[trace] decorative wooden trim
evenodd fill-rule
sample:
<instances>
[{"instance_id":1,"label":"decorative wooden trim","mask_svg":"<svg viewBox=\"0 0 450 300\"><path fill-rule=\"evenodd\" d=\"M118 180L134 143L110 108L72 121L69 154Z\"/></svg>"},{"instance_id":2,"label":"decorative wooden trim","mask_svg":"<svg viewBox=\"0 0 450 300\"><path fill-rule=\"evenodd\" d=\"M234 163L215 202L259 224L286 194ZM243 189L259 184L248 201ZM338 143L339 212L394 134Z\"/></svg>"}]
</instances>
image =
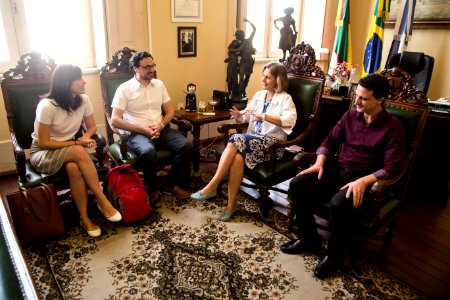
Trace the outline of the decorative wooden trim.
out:
<instances>
[{"instance_id":1,"label":"decorative wooden trim","mask_svg":"<svg viewBox=\"0 0 450 300\"><path fill-rule=\"evenodd\" d=\"M48 55L34 51L33 52L22 55L19 60L16 66L3 73L3 80L49 80L53 71L56 66L54 59L53 59Z\"/></svg>"},{"instance_id":2,"label":"decorative wooden trim","mask_svg":"<svg viewBox=\"0 0 450 300\"><path fill-rule=\"evenodd\" d=\"M424 106L428 106L428 100L426 96L414 86L413 82L412 77L409 73L396 66L396 67L389 69L385 69L380 73L388 78L390 86L390 90L389 95L387 100L392 102L409 103L413 102L416 105Z\"/></svg>"},{"instance_id":3,"label":"decorative wooden trim","mask_svg":"<svg viewBox=\"0 0 450 300\"><path fill-rule=\"evenodd\" d=\"M325 78L324 73L320 67L316 66L316 59L315 52L312 46L308 44L305 44L303 41L290 50L290 55L284 63L287 68L288 73L304 76L320 78Z\"/></svg>"},{"instance_id":4,"label":"decorative wooden trim","mask_svg":"<svg viewBox=\"0 0 450 300\"><path fill-rule=\"evenodd\" d=\"M110 62L108 62L101 68L101 72L114 73L119 71L124 72L134 73L132 69L130 68L129 63L131 56L137 51L126 47L122 48L124 49L118 50L113 54L112 59Z\"/></svg>"}]
</instances>

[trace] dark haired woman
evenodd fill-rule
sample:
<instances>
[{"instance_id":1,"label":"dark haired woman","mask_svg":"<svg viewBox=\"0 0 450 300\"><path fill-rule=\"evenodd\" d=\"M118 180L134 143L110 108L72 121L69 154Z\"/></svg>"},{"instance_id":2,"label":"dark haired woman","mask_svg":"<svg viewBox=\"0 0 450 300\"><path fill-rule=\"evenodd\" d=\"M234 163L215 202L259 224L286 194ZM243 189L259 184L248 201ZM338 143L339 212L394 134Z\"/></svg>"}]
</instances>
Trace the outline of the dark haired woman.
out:
<instances>
[{"instance_id":1,"label":"dark haired woman","mask_svg":"<svg viewBox=\"0 0 450 300\"><path fill-rule=\"evenodd\" d=\"M39 102L36 112L36 118L32 135L33 140L30 155L30 161L33 167L44 176L50 176L64 167L69 177L71 194L80 216L80 225L86 230L88 235L92 237L97 237L101 235L101 229L91 221L87 213L88 195L88 189L92 191L97 201L97 205L99 209L109 221L117 222L122 219L121 215L111 204L103 193L99 181L95 167L86 149L93 147L97 144L91 137L96 131L96 127L92 105L89 98L85 93L85 82L82 77L82 72L80 68L72 65L64 64L57 66L52 75L49 93ZM87 130L82 137L76 139L75 135L84 120Z\"/></svg>"},{"instance_id":2,"label":"dark haired woman","mask_svg":"<svg viewBox=\"0 0 450 300\"><path fill-rule=\"evenodd\" d=\"M244 110L240 111L234 107L230 111L231 117L239 123L250 122L246 134L236 134L232 135L220 159L217 171L211 181L202 189L191 195L191 200L205 200L217 196L217 186L229 172L228 193L228 200L227 207L219 217L219 221L228 221L236 210L235 205L240 185L243 179L244 166L253 169L257 164L265 162L270 158L266 153L266 149L275 142L285 141L295 125L297 118L297 112L291 96L287 93L288 83L286 67L280 63L272 62L263 67L263 75L261 81L263 90L257 92ZM281 150L277 155L278 159L284 154Z\"/></svg>"}]
</instances>

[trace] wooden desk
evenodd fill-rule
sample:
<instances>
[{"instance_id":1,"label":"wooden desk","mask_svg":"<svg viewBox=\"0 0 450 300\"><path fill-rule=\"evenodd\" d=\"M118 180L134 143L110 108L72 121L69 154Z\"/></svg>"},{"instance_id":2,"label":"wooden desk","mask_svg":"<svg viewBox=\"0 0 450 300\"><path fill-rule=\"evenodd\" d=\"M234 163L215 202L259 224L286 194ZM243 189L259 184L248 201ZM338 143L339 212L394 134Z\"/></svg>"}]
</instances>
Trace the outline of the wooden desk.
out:
<instances>
[{"instance_id":1,"label":"wooden desk","mask_svg":"<svg viewBox=\"0 0 450 300\"><path fill-rule=\"evenodd\" d=\"M430 111L428 115L424 130L411 176L411 182L409 185L409 196L416 200L424 200L433 201L439 203L447 203L450 193L449 191L450 187L450 140L447 135L450 130L450 114L441 113Z\"/></svg>"},{"instance_id":2,"label":"wooden desk","mask_svg":"<svg viewBox=\"0 0 450 300\"><path fill-rule=\"evenodd\" d=\"M200 157L200 147L201 143L200 136L200 128L202 125L222 121L230 119L230 114L228 110L216 110L214 115L203 115L202 113L192 112L187 112L183 110L175 110L175 116L180 119L185 120L191 123L193 128L192 130L193 138L194 151L193 164L193 169L196 173L199 169Z\"/></svg>"}]
</instances>

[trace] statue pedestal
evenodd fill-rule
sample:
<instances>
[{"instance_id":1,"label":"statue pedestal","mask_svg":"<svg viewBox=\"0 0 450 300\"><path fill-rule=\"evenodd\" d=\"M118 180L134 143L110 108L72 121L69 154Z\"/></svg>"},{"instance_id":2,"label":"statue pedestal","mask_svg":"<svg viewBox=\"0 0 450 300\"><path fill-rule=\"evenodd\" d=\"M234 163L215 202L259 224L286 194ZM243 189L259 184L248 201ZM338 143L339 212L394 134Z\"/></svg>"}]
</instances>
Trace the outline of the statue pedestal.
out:
<instances>
[{"instance_id":1,"label":"statue pedestal","mask_svg":"<svg viewBox=\"0 0 450 300\"><path fill-rule=\"evenodd\" d=\"M231 99L233 104L237 109L241 110L245 109L246 106L248 101L248 97L246 96L244 97L236 97Z\"/></svg>"}]
</instances>

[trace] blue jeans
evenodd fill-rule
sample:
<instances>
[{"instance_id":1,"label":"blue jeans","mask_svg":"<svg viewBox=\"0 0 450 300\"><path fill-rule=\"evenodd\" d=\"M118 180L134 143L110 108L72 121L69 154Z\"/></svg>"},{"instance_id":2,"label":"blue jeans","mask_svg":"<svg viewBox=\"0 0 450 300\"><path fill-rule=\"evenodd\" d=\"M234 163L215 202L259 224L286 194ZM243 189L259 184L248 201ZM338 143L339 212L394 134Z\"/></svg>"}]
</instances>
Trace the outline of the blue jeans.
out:
<instances>
[{"instance_id":1,"label":"blue jeans","mask_svg":"<svg viewBox=\"0 0 450 300\"><path fill-rule=\"evenodd\" d=\"M139 154L139 164L144 174L144 183L148 186L150 191L155 191L160 187L157 179L157 168L156 149L170 151L174 158L171 170L167 181L169 189L177 185L183 187L187 187L190 177L192 160L194 148L192 143L179 131L166 126L162 130L158 139L152 140L143 135L134 133L130 135L127 145Z\"/></svg>"}]
</instances>

